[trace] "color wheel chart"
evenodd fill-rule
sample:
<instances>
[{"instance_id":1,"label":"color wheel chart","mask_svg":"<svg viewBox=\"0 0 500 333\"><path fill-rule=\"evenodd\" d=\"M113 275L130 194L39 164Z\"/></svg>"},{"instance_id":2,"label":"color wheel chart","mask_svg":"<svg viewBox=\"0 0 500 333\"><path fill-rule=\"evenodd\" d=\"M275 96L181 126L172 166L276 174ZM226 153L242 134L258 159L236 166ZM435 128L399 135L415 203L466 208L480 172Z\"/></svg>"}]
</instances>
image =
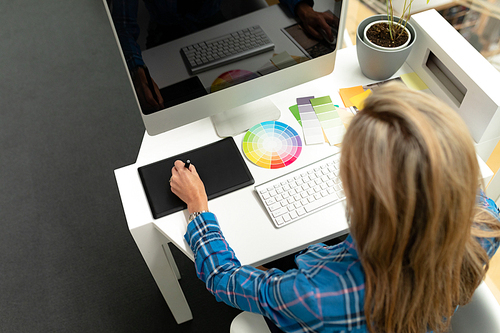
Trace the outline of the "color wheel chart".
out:
<instances>
[{"instance_id":1,"label":"color wheel chart","mask_svg":"<svg viewBox=\"0 0 500 333\"><path fill-rule=\"evenodd\" d=\"M281 122L275 121L267 121L256 125L249 129L244 137L242 146L244 154L253 163L261 167L269 169L276 169L284 167L294 162L300 155L302 148L302 142L297 132L291 127Z\"/></svg>"},{"instance_id":2,"label":"color wheel chart","mask_svg":"<svg viewBox=\"0 0 500 333\"><path fill-rule=\"evenodd\" d=\"M212 93L229 87L255 78L259 77L259 75L255 73L245 70L231 70L226 72L225 72L218 76L213 82L211 86L211 91Z\"/></svg>"}]
</instances>

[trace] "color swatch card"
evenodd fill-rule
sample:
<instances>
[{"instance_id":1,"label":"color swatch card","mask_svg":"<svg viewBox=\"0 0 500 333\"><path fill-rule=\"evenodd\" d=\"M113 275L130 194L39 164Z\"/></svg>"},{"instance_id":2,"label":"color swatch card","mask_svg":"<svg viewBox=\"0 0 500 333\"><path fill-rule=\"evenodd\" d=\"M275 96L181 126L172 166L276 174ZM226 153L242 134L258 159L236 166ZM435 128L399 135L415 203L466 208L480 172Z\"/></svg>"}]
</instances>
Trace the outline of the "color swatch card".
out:
<instances>
[{"instance_id":1,"label":"color swatch card","mask_svg":"<svg viewBox=\"0 0 500 333\"><path fill-rule=\"evenodd\" d=\"M310 100L310 102L330 145L341 143L345 132L345 128L340 117L336 107L333 104L329 96L322 97L316 98Z\"/></svg>"},{"instance_id":2,"label":"color swatch card","mask_svg":"<svg viewBox=\"0 0 500 333\"><path fill-rule=\"evenodd\" d=\"M289 107L289 109L292 114L299 124L301 126L302 126L302 122L301 121L299 112L298 105L295 104L295 105Z\"/></svg>"},{"instance_id":3,"label":"color swatch card","mask_svg":"<svg viewBox=\"0 0 500 333\"><path fill-rule=\"evenodd\" d=\"M309 145L312 144L320 144L325 142L324 139L322 128L314 109L310 102L311 99L314 99L314 96L307 97L297 98L297 103L302 124L304 136L305 143Z\"/></svg>"},{"instance_id":4,"label":"color swatch card","mask_svg":"<svg viewBox=\"0 0 500 333\"><path fill-rule=\"evenodd\" d=\"M294 162L300 155L302 148L302 142L297 132L291 127L281 122L275 121L267 121L256 125L249 129L243 138L242 149L247 158L253 163L261 167L269 169L276 169L284 167Z\"/></svg>"}]
</instances>

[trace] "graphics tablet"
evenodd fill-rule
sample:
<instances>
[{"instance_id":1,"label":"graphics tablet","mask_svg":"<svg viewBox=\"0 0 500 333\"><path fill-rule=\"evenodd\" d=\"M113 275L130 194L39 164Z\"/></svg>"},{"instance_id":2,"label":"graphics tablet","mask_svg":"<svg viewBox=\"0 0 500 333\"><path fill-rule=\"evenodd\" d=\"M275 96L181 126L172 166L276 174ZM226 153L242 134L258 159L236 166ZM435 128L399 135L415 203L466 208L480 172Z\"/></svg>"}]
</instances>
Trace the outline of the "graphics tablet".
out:
<instances>
[{"instance_id":1,"label":"graphics tablet","mask_svg":"<svg viewBox=\"0 0 500 333\"><path fill-rule=\"evenodd\" d=\"M179 199L176 195L172 193L169 184L169 180L171 176L171 170L176 160L180 160L185 161L189 159L196 169L201 179L204 183L207 194L209 200L253 184L254 180L242 156L235 143L233 138L229 137L211 144L141 167L138 170L153 216L156 219L187 208L186 204Z\"/></svg>"}]
</instances>

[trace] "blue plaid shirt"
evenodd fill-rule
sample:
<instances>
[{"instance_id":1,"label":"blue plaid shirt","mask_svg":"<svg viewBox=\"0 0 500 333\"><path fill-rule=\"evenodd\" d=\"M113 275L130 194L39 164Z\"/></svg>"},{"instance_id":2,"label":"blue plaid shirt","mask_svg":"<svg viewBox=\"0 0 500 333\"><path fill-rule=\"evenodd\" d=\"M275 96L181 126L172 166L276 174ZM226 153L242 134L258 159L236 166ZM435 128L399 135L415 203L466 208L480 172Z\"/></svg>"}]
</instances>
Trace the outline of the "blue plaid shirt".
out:
<instances>
[{"instance_id":1,"label":"blue plaid shirt","mask_svg":"<svg viewBox=\"0 0 500 333\"><path fill-rule=\"evenodd\" d=\"M295 257L298 268L283 272L274 268L265 272L250 266L242 266L222 234L215 215L211 213L203 213L189 224L185 237L195 255L195 263L198 277L206 283L207 288L218 300L239 309L265 315L286 332L367 332L364 311L365 276L353 239L349 235L345 241L334 246L327 246L323 244L312 245ZM481 192L477 199L488 211L500 221L500 212L495 203ZM499 246L500 242L494 239L479 239L491 258Z\"/></svg>"}]
</instances>

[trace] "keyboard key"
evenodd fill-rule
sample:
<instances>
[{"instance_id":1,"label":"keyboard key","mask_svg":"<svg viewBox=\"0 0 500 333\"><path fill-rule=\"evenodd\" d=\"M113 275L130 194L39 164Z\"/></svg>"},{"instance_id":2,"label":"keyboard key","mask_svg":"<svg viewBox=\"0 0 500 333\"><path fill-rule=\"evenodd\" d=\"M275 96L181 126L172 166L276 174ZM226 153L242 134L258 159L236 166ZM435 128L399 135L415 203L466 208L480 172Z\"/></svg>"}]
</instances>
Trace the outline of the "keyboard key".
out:
<instances>
[{"instance_id":1,"label":"keyboard key","mask_svg":"<svg viewBox=\"0 0 500 333\"><path fill-rule=\"evenodd\" d=\"M270 206L275 203L276 203L276 199L272 197L270 198L269 199L265 201L266 205Z\"/></svg>"},{"instance_id":2,"label":"keyboard key","mask_svg":"<svg viewBox=\"0 0 500 333\"><path fill-rule=\"evenodd\" d=\"M282 206L280 203L276 202L277 203L274 203L270 205L269 206L270 211L275 211L283 207Z\"/></svg>"},{"instance_id":3,"label":"keyboard key","mask_svg":"<svg viewBox=\"0 0 500 333\"><path fill-rule=\"evenodd\" d=\"M326 205L330 204L338 200L338 198L336 195L332 194L333 195L330 195L314 201L305 206L304 207L306 211L307 212L311 212Z\"/></svg>"},{"instance_id":4,"label":"keyboard key","mask_svg":"<svg viewBox=\"0 0 500 333\"><path fill-rule=\"evenodd\" d=\"M276 210L273 212L273 216L276 217L280 216L288 212L288 209L285 207L280 207L280 208Z\"/></svg>"}]
</instances>

